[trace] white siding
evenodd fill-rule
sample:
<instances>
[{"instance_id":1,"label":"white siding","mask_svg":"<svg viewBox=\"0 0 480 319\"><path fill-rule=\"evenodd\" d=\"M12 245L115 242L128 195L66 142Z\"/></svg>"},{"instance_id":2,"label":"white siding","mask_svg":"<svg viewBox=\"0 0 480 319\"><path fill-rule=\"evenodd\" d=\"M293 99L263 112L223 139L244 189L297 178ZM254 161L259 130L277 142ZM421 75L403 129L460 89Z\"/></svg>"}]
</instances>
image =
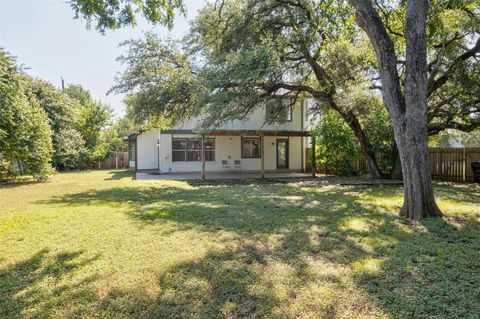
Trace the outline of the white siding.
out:
<instances>
[{"instance_id":1,"label":"white siding","mask_svg":"<svg viewBox=\"0 0 480 319\"><path fill-rule=\"evenodd\" d=\"M220 161L227 160L231 170L233 168L234 160L241 160L241 171L257 171L261 170L261 158L246 159L241 157L241 136L217 136L215 139L215 161L206 161L206 171L225 171ZM264 141L265 147L265 171L276 171L276 140L280 138L289 140L289 170L301 171L301 154L302 150L301 143L301 137L277 137L267 136ZM162 172L201 172L201 162L172 162L171 150L172 144L172 137L198 137L198 135L174 134L161 134L161 144L160 148L161 156L160 164ZM142 154L139 150L139 157Z\"/></svg>"},{"instance_id":2,"label":"white siding","mask_svg":"<svg viewBox=\"0 0 480 319\"><path fill-rule=\"evenodd\" d=\"M172 162L171 150L172 146L172 134L162 134L160 138L160 155L157 147L158 131L149 131L137 136L137 169L160 169L164 172L194 172L201 171L201 162ZM264 124L266 113L264 106L259 107L251 113L245 121L234 120L216 129L221 130L239 130L302 131L302 106L300 102L292 108L292 121L280 124L276 123L268 125ZM259 171L261 167L261 159L241 159L241 136L216 136L215 162L206 162L206 171L223 171L221 161L226 159L232 168L234 160L241 160L242 171ZM301 164L302 153L310 143L310 138L304 137L304 145L301 144L302 137L265 136L265 171L276 171L276 138L289 138L289 169L298 171L302 169ZM304 109L304 130L309 131L321 118L312 115L311 109L315 107L313 101L308 99L303 101ZM201 118L192 118L171 129L199 131ZM174 135L174 137L198 137L198 135ZM160 164L157 161L160 156ZM304 159L304 163L310 159Z\"/></svg>"},{"instance_id":3,"label":"white siding","mask_svg":"<svg viewBox=\"0 0 480 319\"><path fill-rule=\"evenodd\" d=\"M156 131L151 131L145 132L137 136L137 170L148 169L158 169L158 150L157 146L158 136L158 130Z\"/></svg>"},{"instance_id":4,"label":"white siding","mask_svg":"<svg viewBox=\"0 0 480 319\"><path fill-rule=\"evenodd\" d=\"M292 122L265 124L266 111L264 106L260 106L253 111L249 115L245 120L234 120L224 124L216 129L221 130L272 130L270 131L282 130L301 131L301 116L302 108L300 103L292 107ZM175 128L178 129L187 129L196 130L200 129L201 119L202 118L196 117L178 124Z\"/></svg>"}]
</instances>

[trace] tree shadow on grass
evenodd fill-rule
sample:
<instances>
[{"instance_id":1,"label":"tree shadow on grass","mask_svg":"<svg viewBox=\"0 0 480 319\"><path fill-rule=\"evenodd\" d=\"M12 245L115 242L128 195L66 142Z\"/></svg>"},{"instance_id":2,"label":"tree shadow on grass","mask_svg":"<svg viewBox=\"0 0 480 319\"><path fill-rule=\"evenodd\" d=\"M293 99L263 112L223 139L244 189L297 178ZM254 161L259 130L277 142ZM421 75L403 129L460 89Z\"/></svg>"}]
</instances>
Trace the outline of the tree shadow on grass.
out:
<instances>
[{"instance_id":1,"label":"tree shadow on grass","mask_svg":"<svg viewBox=\"0 0 480 319\"><path fill-rule=\"evenodd\" d=\"M130 180L134 179L135 175L135 173L134 171L126 170L113 170L115 171L110 171L109 174L112 175L108 178L105 179L108 180L117 180L126 179Z\"/></svg>"},{"instance_id":2,"label":"tree shadow on grass","mask_svg":"<svg viewBox=\"0 0 480 319\"><path fill-rule=\"evenodd\" d=\"M231 246L219 251L212 251L198 260L182 262L159 274L159 294L151 299L138 298L131 304L127 300L137 292L119 291L110 296L110 300L118 298L124 300L122 307L131 313L162 317L292 317L299 316L342 317L351 312L358 317L374 317L384 315L397 318L474 318L480 311L480 254L480 225L475 222L464 223L458 227L439 219L431 219L414 225L398 218L386 207L364 200L370 196L393 196L401 191L399 187L329 187L321 188L292 186L288 183L275 186L262 182L244 184L227 187L223 184L187 184L181 187L149 187L115 188L65 195L46 202L67 205L120 205L138 225L158 226L161 236L170 236L160 228L166 222L175 224L174 232L191 229L214 236L222 231L236 235ZM477 204L480 199L469 195L466 200ZM448 194L461 191L454 188Z\"/></svg>"},{"instance_id":3,"label":"tree shadow on grass","mask_svg":"<svg viewBox=\"0 0 480 319\"><path fill-rule=\"evenodd\" d=\"M0 190L3 189L11 189L20 187L24 186L28 186L35 185L39 184L39 182L32 180L25 180L21 181L14 181L4 182L0 182Z\"/></svg>"},{"instance_id":4,"label":"tree shadow on grass","mask_svg":"<svg viewBox=\"0 0 480 319\"><path fill-rule=\"evenodd\" d=\"M378 247L375 251L376 258L386 258L381 265L381 270L377 272L369 272L367 268L360 270L356 277L361 286L372 295L377 297L379 303L386 312L397 318L477 318L480 311L480 271L480 225L475 222L468 222L460 230L439 218L422 221L420 228L394 245Z\"/></svg>"},{"instance_id":5,"label":"tree shadow on grass","mask_svg":"<svg viewBox=\"0 0 480 319\"><path fill-rule=\"evenodd\" d=\"M130 292L116 291L112 293L117 299L121 299L126 312L131 313L136 317L138 313L147 318L248 318L253 317L272 318L274 306L278 306L278 301L273 295L271 289L253 289L260 281L260 272L255 270L256 266L264 264L263 255L254 248L246 246L236 250L225 252L211 252L199 260L180 263L172 267L160 275L158 280L159 292L156 296L149 299L130 303ZM138 308L139 303L144 305Z\"/></svg>"},{"instance_id":6,"label":"tree shadow on grass","mask_svg":"<svg viewBox=\"0 0 480 319\"><path fill-rule=\"evenodd\" d=\"M72 272L94 261L99 256L92 258L82 258L82 251L72 252L65 252L52 255L45 249L36 253L27 259L0 269L0 318L20 318L24 317L47 318L54 316L57 309L63 307L67 304L78 306L70 306L72 316L79 316L82 312L81 305L88 300L95 300L96 296L90 289L90 284L96 280L96 276L88 276L68 284L57 284L54 289L48 289L44 285L49 282L59 282L71 275Z\"/></svg>"},{"instance_id":7,"label":"tree shadow on grass","mask_svg":"<svg viewBox=\"0 0 480 319\"><path fill-rule=\"evenodd\" d=\"M480 204L480 185L471 183L453 183L444 182L440 183L436 183L435 187L435 191L436 195L444 199L466 203L471 204Z\"/></svg>"}]
</instances>

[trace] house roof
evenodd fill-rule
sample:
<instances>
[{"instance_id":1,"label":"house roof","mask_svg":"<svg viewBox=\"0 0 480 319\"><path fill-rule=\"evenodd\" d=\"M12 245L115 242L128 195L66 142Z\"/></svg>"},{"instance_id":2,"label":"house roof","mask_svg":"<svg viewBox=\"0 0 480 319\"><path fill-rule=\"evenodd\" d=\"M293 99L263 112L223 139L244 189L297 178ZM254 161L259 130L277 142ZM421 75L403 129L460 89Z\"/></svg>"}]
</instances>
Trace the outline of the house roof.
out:
<instances>
[{"instance_id":1,"label":"house roof","mask_svg":"<svg viewBox=\"0 0 480 319\"><path fill-rule=\"evenodd\" d=\"M139 133L132 133L128 135L123 138L123 140L132 141L136 140L137 135L141 134Z\"/></svg>"},{"instance_id":2,"label":"house roof","mask_svg":"<svg viewBox=\"0 0 480 319\"><path fill-rule=\"evenodd\" d=\"M182 129L173 129L171 130L162 130L161 133L164 134L203 134L211 136L237 136L246 135L255 136L259 135L270 136L309 136L310 132L295 131L283 130L216 130L201 132L201 131Z\"/></svg>"}]
</instances>

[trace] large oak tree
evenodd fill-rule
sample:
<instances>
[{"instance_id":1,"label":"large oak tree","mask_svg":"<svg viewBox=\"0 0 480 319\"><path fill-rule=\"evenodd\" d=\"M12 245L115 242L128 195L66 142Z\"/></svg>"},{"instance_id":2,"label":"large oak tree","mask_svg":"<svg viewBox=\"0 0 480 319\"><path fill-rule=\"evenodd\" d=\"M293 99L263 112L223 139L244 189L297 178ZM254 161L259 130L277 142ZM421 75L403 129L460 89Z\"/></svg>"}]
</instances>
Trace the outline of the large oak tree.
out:
<instances>
[{"instance_id":1,"label":"large oak tree","mask_svg":"<svg viewBox=\"0 0 480 319\"><path fill-rule=\"evenodd\" d=\"M394 128L395 137L399 152L402 167L404 183L404 202L400 215L417 220L426 217L440 216L441 213L435 201L433 192L428 154L427 136L427 113L428 109L427 96L428 87L427 64L427 47L426 24L429 5L427 0L407 0L404 35L406 48L405 53L405 82L402 88L397 67L398 58L395 52L394 44L376 10L370 0L349 0L356 10L357 23L367 34L374 48L377 59L382 86L382 94L384 102L389 111Z\"/></svg>"},{"instance_id":2,"label":"large oak tree","mask_svg":"<svg viewBox=\"0 0 480 319\"><path fill-rule=\"evenodd\" d=\"M338 77L332 77L329 73L335 73L335 68L328 70L328 49L344 38L345 32L355 32L354 28L349 27L349 10L344 1L265 0L261 1L216 1L213 12L220 18L213 16L197 25L197 32L205 42L199 48L210 63L204 68L190 65L183 52L171 54L167 49L161 65L181 70L185 80L166 94L187 92L183 100L172 94L164 106L183 109L182 102L204 103L218 118L225 119L242 114L237 107L244 107L246 112L261 99L273 95L281 88L300 93L307 93L335 109L339 91L343 93L345 86L339 90ZM473 68L466 68L463 62L476 55L479 49L478 40L469 50L461 47L469 35L459 33L450 40L445 36L435 39L436 29L430 27L430 36L426 31L429 5L427 0L407 0L406 4L388 1L350 0L351 8L355 9L357 23L366 32L374 49L381 92L392 121L405 183L405 201L401 214L412 219L441 215L434 199L430 175L427 148L427 135L449 127L469 129L475 125L475 101L468 97L463 94L448 99L442 98L440 90L456 86L444 84L463 71L470 76ZM110 26L117 27L134 21L132 11L108 6L75 10L89 18L98 17L99 26L110 27L104 14L118 22ZM451 3L435 1L434 5L449 11L456 5L474 20L479 13L458 1ZM145 98L156 101L151 81L140 81L148 90L138 90L141 86L133 85L136 101ZM357 119L353 110L345 109L343 117L356 133L362 146L366 145L361 126L354 129ZM203 88L191 86L197 76L207 80L206 88L216 88L207 95L195 95L184 88L193 87L196 94ZM167 19L150 19L154 22L167 22L173 3L181 9L181 2L170 1L165 9ZM430 39L438 40L429 51ZM81 0L71 0L75 4L89 4ZM232 72L243 66L244 74ZM443 122L445 112L453 115ZM214 108L220 102L224 103L223 109ZM435 107L428 108L429 96ZM446 48L457 47L456 54ZM475 86L469 92L475 97ZM162 76L154 72L162 82ZM313 78L317 83L307 82ZM232 14L237 9L241 14ZM145 3L139 2L142 9Z\"/></svg>"}]
</instances>

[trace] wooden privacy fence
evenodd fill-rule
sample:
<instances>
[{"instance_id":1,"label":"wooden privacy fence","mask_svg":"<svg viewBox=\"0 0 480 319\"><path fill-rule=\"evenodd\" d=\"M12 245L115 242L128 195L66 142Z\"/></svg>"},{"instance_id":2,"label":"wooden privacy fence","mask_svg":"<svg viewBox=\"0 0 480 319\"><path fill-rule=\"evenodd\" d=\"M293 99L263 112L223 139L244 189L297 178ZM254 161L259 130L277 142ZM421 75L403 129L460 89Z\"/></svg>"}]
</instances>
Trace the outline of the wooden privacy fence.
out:
<instances>
[{"instance_id":1,"label":"wooden privacy fence","mask_svg":"<svg viewBox=\"0 0 480 319\"><path fill-rule=\"evenodd\" d=\"M470 164L474 161L480 161L480 148L429 148L430 157L432 177L440 180L462 182L473 182L473 172Z\"/></svg>"},{"instance_id":2,"label":"wooden privacy fence","mask_svg":"<svg viewBox=\"0 0 480 319\"><path fill-rule=\"evenodd\" d=\"M464 182L473 182L473 172L470 164L474 161L480 161L480 148L429 148L429 153L431 165L431 170L432 178L445 181ZM355 159L352 164L353 169L358 172L363 173L368 172L366 161L362 159ZM308 148L305 153L306 165L307 171L310 171L310 149ZM328 170L324 167L321 168L317 167L317 172L321 174L328 174Z\"/></svg>"},{"instance_id":3,"label":"wooden privacy fence","mask_svg":"<svg viewBox=\"0 0 480 319\"><path fill-rule=\"evenodd\" d=\"M92 169L125 169L129 167L128 154L128 152L119 152L101 161L95 161L97 162L91 164L90 167Z\"/></svg>"}]
</instances>

